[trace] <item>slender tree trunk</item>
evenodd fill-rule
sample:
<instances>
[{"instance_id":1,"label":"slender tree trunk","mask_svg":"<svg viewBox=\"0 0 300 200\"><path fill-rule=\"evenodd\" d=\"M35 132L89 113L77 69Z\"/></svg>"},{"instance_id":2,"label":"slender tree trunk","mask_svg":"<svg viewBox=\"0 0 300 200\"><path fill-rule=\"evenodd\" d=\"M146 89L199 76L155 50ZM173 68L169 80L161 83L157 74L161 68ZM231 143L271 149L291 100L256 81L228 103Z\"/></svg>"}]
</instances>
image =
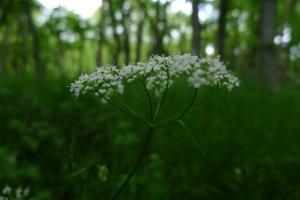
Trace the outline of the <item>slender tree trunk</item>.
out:
<instances>
[{"instance_id":1,"label":"slender tree trunk","mask_svg":"<svg viewBox=\"0 0 300 200\"><path fill-rule=\"evenodd\" d=\"M269 87L272 89L276 89L277 88L279 79L281 74L280 72L280 68L279 63L280 61L275 48L273 40L276 33L276 0L264 0L262 1L261 26L261 40L262 44L261 51L262 49L261 57L261 61L264 79Z\"/></svg>"},{"instance_id":2,"label":"slender tree trunk","mask_svg":"<svg viewBox=\"0 0 300 200\"><path fill-rule=\"evenodd\" d=\"M6 20L10 9L13 3L13 0L8 0L7 4L5 5L3 9L1 9L2 11L2 13L0 17L0 28L1 28L3 24L4 24Z\"/></svg>"},{"instance_id":3,"label":"slender tree trunk","mask_svg":"<svg viewBox=\"0 0 300 200\"><path fill-rule=\"evenodd\" d=\"M15 72L20 72L25 71L27 65L28 67L28 61L30 58L29 54L31 55L30 49L28 47L27 41L29 36L28 34L27 25L27 21L25 17L17 21L16 39L14 43L16 46L16 52L17 50L19 55L18 59L14 59L10 60L11 67L13 68Z\"/></svg>"},{"instance_id":4,"label":"slender tree trunk","mask_svg":"<svg viewBox=\"0 0 300 200\"><path fill-rule=\"evenodd\" d=\"M113 52L112 58L112 62L117 65L118 65L119 61L119 58L121 50L121 44L119 34L117 32L117 21L115 17L115 9L113 7L113 3L112 1L108 1L109 7L109 12L111 20L111 25L112 25L114 41L115 43L115 47L113 47L114 51Z\"/></svg>"},{"instance_id":5,"label":"slender tree trunk","mask_svg":"<svg viewBox=\"0 0 300 200\"><path fill-rule=\"evenodd\" d=\"M100 66L103 65L103 44L104 44L103 40L104 34L101 34L100 32L100 38L98 42L96 57L96 65ZM101 29L100 31L102 31Z\"/></svg>"},{"instance_id":6,"label":"slender tree trunk","mask_svg":"<svg viewBox=\"0 0 300 200\"><path fill-rule=\"evenodd\" d=\"M63 42L60 37L60 32L56 32L55 34L56 38L56 44L58 47L58 49L59 55L55 56L54 63L56 67L57 65L57 69L59 70L61 77L64 77L65 73L64 66L65 48L64 40Z\"/></svg>"},{"instance_id":7,"label":"slender tree trunk","mask_svg":"<svg viewBox=\"0 0 300 200\"><path fill-rule=\"evenodd\" d=\"M105 37L104 31L105 21L106 12L105 14L105 8L104 6L106 2L103 1L103 3L99 11L100 11L101 18L99 22L99 38L97 47L96 60L96 65L100 65L99 66L103 65L103 48Z\"/></svg>"},{"instance_id":8,"label":"slender tree trunk","mask_svg":"<svg viewBox=\"0 0 300 200\"><path fill-rule=\"evenodd\" d=\"M178 45L180 49L180 53L182 53L186 52L186 48L187 38L186 33L182 32L180 32L180 38L178 44Z\"/></svg>"},{"instance_id":9,"label":"slender tree trunk","mask_svg":"<svg viewBox=\"0 0 300 200\"><path fill-rule=\"evenodd\" d=\"M80 35L80 39L79 50L79 69L82 70L84 65L85 51L85 35L84 33Z\"/></svg>"},{"instance_id":10,"label":"slender tree trunk","mask_svg":"<svg viewBox=\"0 0 300 200\"><path fill-rule=\"evenodd\" d=\"M40 52L41 52L39 36L33 21L31 7L30 3L26 3L25 5L25 9L27 24L30 32L32 36L32 52L35 68L36 72L38 75L42 75L43 74L45 70L43 64L41 60Z\"/></svg>"},{"instance_id":11,"label":"slender tree trunk","mask_svg":"<svg viewBox=\"0 0 300 200\"><path fill-rule=\"evenodd\" d=\"M6 68L6 64L8 48L9 34L10 32L9 27L4 27L4 31L3 36L1 43L0 56L0 74L4 72L5 72Z\"/></svg>"},{"instance_id":12,"label":"slender tree trunk","mask_svg":"<svg viewBox=\"0 0 300 200\"><path fill-rule=\"evenodd\" d=\"M200 55L200 44L201 40L200 23L198 15L198 12L199 0L192 0L192 54L198 56Z\"/></svg>"},{"instance_id":13,"label":"slender tree trunk","mask_svg":"<svg viewBox=\"0 0 300 200\"><path fill-rule=\"evenodd\" d=\"M126 11L125 12L124 7L123 4L121 10L122 18L121 22L123 27L124 33L124 47L125 59L125 63L127 66L130 62L130 38L129 31L126 21L128 17L127 18L127 13L125 13Z\"/></svg>"},{"instance_id":14,"label":"slender tree trunk","mask_svg":"<svg viewBox=\"0 0 300 200\"><path fill-rule=\"evenodd\" d=\"M248 25L249 23L248 27L251 27L250 32L250 37L247 42L247 44L249 47L248 51L246 51L246 54L242 54L242 56L231 55L233 59L238 61L237 65L238 64L244 66L240 69L246 70L245 72L250 75L250 74L254 76L259 76L260 71L261 67L260 64L261 56L260 58L261 52L261 44L260 40L261 34L261 30L260 18L255 16L260 16L260 9L261 5L256 4L249 12L249 16L254 16L250 18L249 17ZM232 28L234 29L236 34L235 33L233 37L236 42L235 47L240 47L241 37L243 34L238 30L239 24L239 22L238 17L235 22L235 26ZM246 63L244 62L245 58L250 58ZM228 48L230 49L234 49L234 47L230 47ZM234 62L230 61L231 62L234 64Z\"/></svg>"},{"instance_id":15,"label":"slender tree trunk","mask_svg":"<svg viewBox=\"0 0 300 200\"><path fill-rule=\"evenodd\" d=\"M142 52L143 39L144 27L144 22L147 16L146 5L141 1L139 1L139 8L140 14L139 21L137 26L136 43L136 62L139 62L141 58Z\"/></svg>"},{"instance_id":16,"label":"slender tree trunk","mask_svg":"<svg viewBox=\"0 0 300 200\"><path fill-rule=\"evenodd\" d=\"M167 25L161 22L164 21L166 24L166 20L164 19L163 18L161 10L161 6L160 1L157 1L155 9L156 10L156 14L155 19L151 21L151 27L153 31L154 37L154 45L152 49L152 54L158 55L162 55L166 53L166 52L163 46L164 28L166 28L167 27L162 27L162 25Z\"/></svg>"},{"instance_id":17,"label":"slender tree trunk","mask_svg":"<svg viewBox=\"0 0 300 200\"><path fill-rule=\"evenodd\" d=\"M221 0L220 5L220 9L219 7L220 12L218 22L218 36L217 40L218 46L218 52L220 56L221 60L223 60L225 55L225 50L226 32L226 18L228 10L228 5L229 1L227 0Z\"/></svg>"},{"instance_id":18,"label":"slender tree trunk","mask_svg":"<svg viewBox=\"0 0 300 200\"><path fill-rule=\"evenodd\" d=\"M141 52L143 41L143 37L144 21L144 15L143 13L137 27L137 33L136 38L137 36L136 51L136 62L140 61L141 57Z\"/></svg>"},{"instance_id":19,"label":"slender tree trunk","mask_svg":"<svg viewBox=\"0 0 300 200\"><path fill-rule=\"evenodd\" d=\"M285 0L284 5L285 22L284 23L288 25L288 27L292 29L292 34L294 32L296 32L293 29L296 27L292 27L290 22L293 17L293 15L297 13L296 11L297 5L296 7L297 1L295 0ZM290 49L292 45L292 41L290 41L285 45L283 53L285 54L285 58L284 60L288 69L290 69L290 63L291 65L290 58ZM293 34L291 37L293 38Z\"/></svg>"},{"instance_id":20,"label":"slender tree trunk","mask_svg":"<svg viewBox=\"0 0 300 200\"><path fill-rule=\"evenodd\" d=\"M7 58L6 60L6 58L8 45L9 32L9 28L7 27L3 27L5 28L4 30L3 37L1 42L0 59L0 73L4 72ZM9 12L11 7L13 3L13 0L8 0L8 1L1 10L2 11L0 17L0 31L1 29L5 23Z\"/></svg>"}]
</instances>

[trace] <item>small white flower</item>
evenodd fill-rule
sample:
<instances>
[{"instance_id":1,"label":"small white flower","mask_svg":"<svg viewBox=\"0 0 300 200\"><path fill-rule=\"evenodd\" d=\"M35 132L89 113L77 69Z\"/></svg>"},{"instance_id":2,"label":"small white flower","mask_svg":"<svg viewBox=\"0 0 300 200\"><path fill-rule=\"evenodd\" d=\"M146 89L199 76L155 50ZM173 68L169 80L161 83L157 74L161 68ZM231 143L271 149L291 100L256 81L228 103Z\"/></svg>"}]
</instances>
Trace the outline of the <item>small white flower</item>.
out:
<instances>
[{"instance_id":1,"label":"small white flower","mask_svg":"<svg viewBox=\"0 0 300 200\"><path fill-rule=\"evenodd\" d=\"M30 190L27 186L27 188L23 190L23 194L25 197L29 195L30 191Z\"/></svg>"},{"instance_id":2,"label":"small white flower","mask_svg":"<svg viewBox=\"0 0 300 200\"><path fill-rule=\"evenodd\" d=\"M0 195L0 200L7 200L12 199L19 200L24 199L29 196L30 190L28 187L25 189L24 189L21 187L19 187L15 190L14 190L10 187L9 186L5 186L2 191L2 195Z\"/></svg>"},{"instance_id":3,"label":"small white flower","mask_svg":"<svg viewBox=\"0 0 300 200\"><path fill-rule=\"evenodd\" d=\"M88 92L92 92L97 96L105 96L107 99L116 94L122 94L124 91L125 85L136 80L145 80L146 89L153 91L159 97L167 87L171 87L176 79L181 77L185 77L189 85L195 88L199 88L206 85L213 85L226 88L229 90L239 86L239 81L226 67L224 63L220 61L219 57L198 58L189 54L184 55L159 56L155 55L151 57L146 63L139 62L135 65L129 65L118 68L118 67L109 65L99 68L94 72L90 74L82 74L75 82L71 84L70 91L77 97Z\"/></svg>"},{"instance_id":4,"label":"small white flower","mask_svg":"<svg viewBox=\"0 0 300 200\"><path fill-rule=\"evenodd\" d=\"M16 199L21 199L22 197L22 189L20 186L18 189L17 187L16 194Z\"/></svg>"},{"instance_id":5,"label":"small white flower","mask_svg":"<svg viewBox=\"0 0 300 200\"><path fill-rule=\"evenodd\" d=\"M3 188L2 193L4 195L9 195L12 191L12 189L7 185Z\"/></svg>"}]
</instances>

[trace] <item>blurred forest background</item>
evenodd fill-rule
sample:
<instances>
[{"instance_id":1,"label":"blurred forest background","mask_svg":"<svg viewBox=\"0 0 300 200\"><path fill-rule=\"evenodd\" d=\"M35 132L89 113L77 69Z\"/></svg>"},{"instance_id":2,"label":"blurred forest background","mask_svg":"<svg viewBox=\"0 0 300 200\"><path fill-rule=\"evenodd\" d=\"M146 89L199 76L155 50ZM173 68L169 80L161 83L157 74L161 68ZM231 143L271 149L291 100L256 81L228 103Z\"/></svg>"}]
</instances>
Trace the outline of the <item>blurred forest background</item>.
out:
<instances>
[{"instance_id":1,"label":"blurred forest background","mask_svg":"<svg viewBox=\"0 0 300 200\"><path fill-rule=\"evenodd\" d=\"M7 184L14 187L29 186L36 199L109 199L137 158L145 136L143 126L118 112L108 105L101 105L96 98L84 97L77 100L69 93L68 85L82 72L92 71L104 64L116 64L121 65L145 60L152 54L163 54L192 53L196 55L219 55L241 79L241 87L230 93L220 92L213 96L201 111L193 113L184 119L199 142L207 158L203 159L182 127L176 125L164 128L155 133L148 155L131 183L120 199L143 199L147 200L166 199L178 200L215 199L286 199L295 200L300 199L300 55L300 1L296 0L149 0L98 0L103 3L86 19L62 6L48 10L37 0L0 0L0 189ZM175 109L189 97L182 95L186 88L178 88L176 92L178 98L171 100L169 107ZM201 91L203 99L211 92L206 88ZM183 5L186 10L178 8Z\"/></svg>"}]
</instances>

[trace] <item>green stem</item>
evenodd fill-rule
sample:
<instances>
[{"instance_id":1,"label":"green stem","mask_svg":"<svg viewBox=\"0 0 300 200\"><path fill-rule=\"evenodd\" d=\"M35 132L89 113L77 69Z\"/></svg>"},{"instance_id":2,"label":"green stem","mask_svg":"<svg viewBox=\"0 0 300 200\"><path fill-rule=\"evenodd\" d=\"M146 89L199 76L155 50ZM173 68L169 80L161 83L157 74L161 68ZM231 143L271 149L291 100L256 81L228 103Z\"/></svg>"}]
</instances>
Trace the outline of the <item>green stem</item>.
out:
<instances>
[{"instance_id":1,"label":"green stem","mask_svg":"<svg viewBox=\"0 0 300 200\"><path fill-rule=\"evenodd\" d=\"M191 100L187 107L185 109L181 114L177 116L166 120L157 125L157 127L161 127L166 126L176 121L177 120L181 119L190 109L193 105L196 99L197 95L197 89L194 89L193 95Z\"/></svg>"},{"instance_id":2,"label":"green stem","mask_svg":"<svg viewBox=\"0 0 300 200\"><path fill-rule=\"evenodd\" d=\"M163 95L159 102L157 107L156 110L154 117L154 120L156 120L158 114L162 108L166 98L169 86L169 72L167 69L167 82L166 87L164 91Z\"/></svg>"},{"instance_id":3,"label":"green stem","mask_svg":"<svg viewBox=\"0 0 300 200\"><path fill-rule=\"evenodd\" d=\"M194 103L196 99L197 95L197 89L194 89L194 90L191 102L190 103L183 112L182 114L177 117L177 120L180 119L187 113Z\"/></svg>"},{"instance_id":4,"label":"green stem","mask_svg":"<svg viewBox=\"0 0 300 200\"><path fill-rule=\"evenodd\" d=\"M125 179L122 184L113 196L112 200L117 200L120 195L126 187L136 172L144 156L145 155L149 145L154 129L153 127L149 127L149 128L145 143L141 153L132 169Z\"/></svg>"},{"instance_id":5,"label":"green stem","mask_svg":"<svg viewBox=\"0 0 300 200\"><path fill-rule=\"evenodd\" d=\"M148 123L143 119L136 114L133 114L127 111L110 100L103 95L100 96L103 98L109 103L115 107L119 110L128 115L136 119L141 121L145 124L148 125Z\"/></svg>"},{"instance_id":6,"label":"green stem","mask_svg":"<svg viewBox=\"0 0 300 200\"><path fill-rule=\"evenodd\" d=\"M126 105L125 100L122 104L122 106L126 107L128 111L132 113L131 117L132 115L136 115L133 117L135 117L142 121L146 124L147 124L147 122L143 120L141 116L132 108L127 104ZM114 89L114 91L120 95L121 97L122 95L122 94L112 86L111 85L110 83L110 86ZM103 98L107 100L108 99L104 96L106 95L101 95ZM128 113L125 112L125 114L129 115L128 114ZM120 111L124 112L124 108L123 110ZM121 109L119 108L118 108L119 110ZM121 107L120 105L119 107Z\"/></svg>"},{"instance_id":7,"label":"green stem","mask_svg":"<svg viewBox=\"0 0 300 200\"><path fill-rule=\"evenodd\" d=\"M150 113L150 120L149 120L152 124L153 118L153 106L151 98L149 91L146 86L144 82L142 81L140 82L142 83L145 93L146 93L149 105Z\"/></svg>"}]
</instances>

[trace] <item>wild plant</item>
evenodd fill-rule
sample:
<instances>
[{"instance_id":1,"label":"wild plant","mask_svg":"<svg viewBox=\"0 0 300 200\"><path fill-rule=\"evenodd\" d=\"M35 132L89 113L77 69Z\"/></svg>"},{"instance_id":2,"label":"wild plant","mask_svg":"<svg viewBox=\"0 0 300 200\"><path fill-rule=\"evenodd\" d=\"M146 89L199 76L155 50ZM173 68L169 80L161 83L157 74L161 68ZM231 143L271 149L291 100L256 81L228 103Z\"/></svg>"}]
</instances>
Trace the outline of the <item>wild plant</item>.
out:
<instances>
[{"instance_id":1,"label":"wild plant","mask_svg":"<svg viewBox=\"0 0 300 200\"><path fill-rule=\"evenodd\" d=\"M95 72L88 74L82 74L70 87L70 91L77 97L89 93L93 94L104 103L108 103L127 115L143 123L148 129L145 143L137 160L132 169L114 195L112 199L117 199L133 177L146 152L153 134L156 129L176 123L181 125L188 129L182 119L190 110L195 102L198 90L204 86L213 86L219 88L225 88L229 90L239 86L239 79L229 71L224 63L220 61L219 57L207 57L201 58L188 54L183 55L159 56L156 55L149 58L147 62L141 62L120 67L111 65L102 66L97 68ZM179 80L185 80L186 85L193 88L193 93L185 108L167 119L163 119L159 117L162 114L164 107L168 106L167 99L169 89ZM145 117L136 111L137 110L124 102L120 103L117 99L126 92L126 88L135 83L140 84L144 90L147 103L145 113L149 113L148 117ZM191 135L193 141L197 144L195 138Z\"/></svg>"}]
</instances>

